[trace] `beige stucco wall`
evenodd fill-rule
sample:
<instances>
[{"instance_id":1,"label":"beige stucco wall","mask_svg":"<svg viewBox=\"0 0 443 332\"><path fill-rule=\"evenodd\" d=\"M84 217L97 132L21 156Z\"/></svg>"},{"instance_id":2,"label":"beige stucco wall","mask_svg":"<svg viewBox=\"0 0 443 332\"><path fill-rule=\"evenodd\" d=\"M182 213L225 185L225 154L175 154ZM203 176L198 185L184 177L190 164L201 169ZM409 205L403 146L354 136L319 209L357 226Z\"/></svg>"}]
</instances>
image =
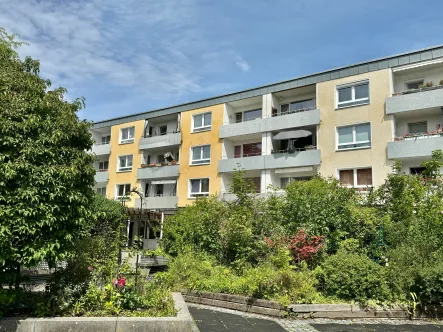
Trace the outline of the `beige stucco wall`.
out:
<instances>
[{"instance_id":1,"label":"beige stucco wall","mask_svg":"<svg viewBox=\"0 0 443 332\"><path fill-rule=\"evenodd\" d=\"M387 69L378 71L320 83L317 84L317 105L321 113L321 121L318 132L318 146L321 151L322 162L319 171L321 175L337 177L337 170L345 168L372 167L373 185L377 186L383 183L388 173L392 171L391 167L392 161L387 160L387 142L392 140L393 134L393 117L385 115L385 100L390 92L390 71ZM372 148L343 151L336 151L336 127L361 123L371 122ZM336 110L336 86L343 84L359 81L369 79L370 104Z\"/></svg>"}]
</instances>

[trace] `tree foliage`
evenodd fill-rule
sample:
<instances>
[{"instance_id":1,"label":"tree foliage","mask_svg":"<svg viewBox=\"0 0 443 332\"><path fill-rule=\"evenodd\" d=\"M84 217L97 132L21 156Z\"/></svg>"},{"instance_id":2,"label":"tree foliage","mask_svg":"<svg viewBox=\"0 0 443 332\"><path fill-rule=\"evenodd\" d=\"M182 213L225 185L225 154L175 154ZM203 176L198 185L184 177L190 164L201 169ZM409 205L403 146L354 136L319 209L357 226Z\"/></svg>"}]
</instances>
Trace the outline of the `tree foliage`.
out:
<instances>
[{"instance_id":1,"label":"tree foliage","mask_svg":"<svg viewBox=\"0 0 443 332\"><path fill-rule=\"evenodd\" d=\"M66 101L64 97L65 89L61 88L50 90L51 82L39 77L39 61L27 57L22 61L14 49L21 45L12 37L0 28L0 266L32 266L43 260L47 260L50 264L65 258L72 248L76 238L82 236L92 215L91 205L94 197L93 187L95 170L92 165L95 157L87 152L93 144L89 131L90 123L79 120L76 113L83 105L83 100Z\"/></svg>"}]
</instances>

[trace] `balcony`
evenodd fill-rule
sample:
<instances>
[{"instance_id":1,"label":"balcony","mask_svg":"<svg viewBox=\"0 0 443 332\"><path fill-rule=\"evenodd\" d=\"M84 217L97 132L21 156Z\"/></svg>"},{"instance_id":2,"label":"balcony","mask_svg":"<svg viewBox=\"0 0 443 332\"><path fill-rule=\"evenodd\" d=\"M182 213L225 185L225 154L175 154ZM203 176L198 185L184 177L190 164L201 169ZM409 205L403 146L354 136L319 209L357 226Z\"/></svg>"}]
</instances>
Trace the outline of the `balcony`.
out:
<instances>
[{"instance_id":1,"label":"balcony","mask_svg":"<svg viewBox=\"0 0 443 332\"><path fill-rule=\"evenodd\" d=\"M307 166L319 165L321 162L321 155L320 150L313 149L311 150L301 149L303 150L295 151L290 153L286 152L279 152L268 155L263 155L239 158L232 158L220 160L218 164L218 172L223 173L234 172L234 169L254 170L271 169Z\"/></svg>"},{"instance_id":2,"label":"balcony","mask_svg":"<svg viewBox=\"0 0 443 332\"><path fill-rule=\"evenodd\" d=\"M103 155L109 155L111 150L111 147L109 143L107 144L94 144L92 147L92 152L98 156Z\"/></svg>"},{"instance_id":3,"label":"balcony","mask_svg":"<svg viewBox=\"0 0 443 332\"><path fill-rule=\"evenodd\" d=\"M159 135L141 138L139 142L139 149L146 149L166 147L171 146L180 145L181 143L181 133L179 132L171 132L163 135Z\"/></svg>"},{"instance_id":4,"label":"balcony","mask_svg":"<svg viewBox=\"0 0 443 332\"><path fill-rule=\"evenodd\" d=\"M418 135L414 137L407 137L397 138L392 142L388 142L388 146L387 150L389 159L423 158L428 158L432 156L432 151L442 149L443 147L443 133L436 134Z\"/></svg>"},{"instance_id":5,"label":"balcony","mask_svg":"<svg viewBox=\"0 0 443 332\"><path fill-rule=\"evenodd\" d=\"M280 114L265 118L261 118L243 122L222 125L219 130L219 138L225 138L264 132L283 130L296 127L300 127L312 125L316 125L320 123L320 110L316 109L308 109L295 111L290 113Z\"/></svg>"},{"instance_id":6,"label":"balcony","mask_svg":"<svg viewBox=\"0 0 443 332\"><path fill-rule=\"evenodd\" d=\"M443 106L443 85L439 85L434 87L428 87L420 89L409 90L409 91L395 93L391 96L387 98L386 103L386 114L395 114L409 111L439 107Z\"/></svg>"},{"instance_id":7,"label":"balcony","mask_svg":"<svg viewBox=\"0 0 443 332\"><path fill-rule=\"evenodd\" d=\"M178 177L179 173L179 165L177 164L166 164L168 165L156 166L150 166L146 167L138 168L137 173L137 179L152 179Z\"/></svg>"},{"instance_id":8,"label":"balcony","mask_svg":"<svg viewBox=\"0 0 443 332\"><path fill-rule=\"evenodd\" d=\"M95 180L97 183L108 182L109 174L109 172L107 171L97 171L95 175Z\"/></svg>"},{"instance_id":9,"label":"balcony","mask_svg":"<svg viewBox=\"0 0 443 332\"><path fill-rule=\"evenodd\" d=\"M144 197L143 200L143 208L146 209L161 209L159 210L168 209L176 209L178 200L177 196L160 196L154 197L148 196L150 197ZM136 198L134 207L139 208L140 206L140 198Z\"/></svg>"},{"instance_id":10,"label":"balcony","mask_svg":"<svg viewBox=\"0 0 443 332\"><path fill-rule=\"evenodd\" d=\"M254 197L260 199L266 199L272 196L276 196L278 197L283 196L287 193L283 190L280 190L276 191L271 191L264 193L253 193L249 196ZM232 193L222 193L219 195L219 199L225 201L230 202L234 201L238 199L236 195Z\"/></svg>"}]
</instances>

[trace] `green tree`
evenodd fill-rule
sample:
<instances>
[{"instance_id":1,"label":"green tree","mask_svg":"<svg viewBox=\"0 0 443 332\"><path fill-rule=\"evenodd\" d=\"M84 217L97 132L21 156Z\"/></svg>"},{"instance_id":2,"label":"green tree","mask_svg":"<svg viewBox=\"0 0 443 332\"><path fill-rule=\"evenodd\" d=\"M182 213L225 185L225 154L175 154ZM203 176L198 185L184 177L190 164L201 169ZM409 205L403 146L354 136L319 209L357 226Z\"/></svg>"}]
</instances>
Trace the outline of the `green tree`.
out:
<instances>
[{"instance_id":1,"label":"green tree","mask_svg":"<svg viewBox=\"0 0 443 332\"><path fill-rule=\"evenodd\" d=\"M95 170L92 165L95 157L86 151L91 149L93 142L89 131L90 123L79 120L76 113L84 104L82 98L69 102L64 99L65 88L50 89L50 81L39 77L39 61L27 57L22 61L14 49L20 46L13 36L7 34L4 29L0 29L0 268L13 266L18 276L21 266L31 266L45 259L51 264L66 257L72 249L75 239L82 236L92 215L91 205L94 197L93 187ZM19 278L15 280L18 287Z\"/></svg>"}]
</instances>

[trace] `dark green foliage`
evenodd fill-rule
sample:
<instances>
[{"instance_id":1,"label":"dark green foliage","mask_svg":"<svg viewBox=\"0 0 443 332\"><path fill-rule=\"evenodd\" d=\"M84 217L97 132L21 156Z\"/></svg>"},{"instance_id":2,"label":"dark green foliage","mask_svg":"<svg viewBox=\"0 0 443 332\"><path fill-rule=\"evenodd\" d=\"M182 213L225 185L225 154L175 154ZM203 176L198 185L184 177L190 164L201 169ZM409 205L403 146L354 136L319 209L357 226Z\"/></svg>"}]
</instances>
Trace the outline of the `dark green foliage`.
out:
<instances>
[{"instance_id":1,"label":"dark green foliage","mask_svg":"<svg viewBox=\"0 0 443 332\"><path fill-rule=\"evenodd\" d=\"M355 229L352 223L352 211L357 199L355 193L351 190L341 187L337 180L329 179L325 179L318 177L308 181L304 181L294 182L286 187L287 198L284 207L285 215L284 224L288 235L296 234L299 228L305 229L310 234L321 235L326 237L326 252L333 253L338 249L340 241L348 236L353 237Z\"/></svg>"},{"instance_id":2,"label":"dark green foliage","mask_svg":"<svg viewBox=\"0 0 443 332\"><path fill-rule=\"evenodd\" d=\"M362 302L366 302L370 300L384 301L393 299L391 298L389 285L387 284L386 269L371 260L365 255L349 253L344 250L339 250L337 254L327 257L325 261L316 269L316 275L319 282L319 288L325 295L335 297L346 300L354 300Z\"/></svg>"},{"instance_id":3,"label":"dark green foliage","mask_svg":"<svg viewBox=\"0 0 443 332\"><path fill-rule=\"evenodd\" d=\"M83 100L66 101L64 97L65 90L61 88L50 90L50 82L39 77L39 61L28 58L21 60L13 49L17 44L4 30L0 30L0 267L11 266L15 268L34 265L45 259L51 264L59 260L65 259L72 249L76 239L82 236L87 229L88 220L92 217L91 209L94 193L93 188L95 171L92 165L95 157L87 152L93 144L89 130L90 124L79 120L76 113L83 105Z\"/></svg>"}]
</instances>

